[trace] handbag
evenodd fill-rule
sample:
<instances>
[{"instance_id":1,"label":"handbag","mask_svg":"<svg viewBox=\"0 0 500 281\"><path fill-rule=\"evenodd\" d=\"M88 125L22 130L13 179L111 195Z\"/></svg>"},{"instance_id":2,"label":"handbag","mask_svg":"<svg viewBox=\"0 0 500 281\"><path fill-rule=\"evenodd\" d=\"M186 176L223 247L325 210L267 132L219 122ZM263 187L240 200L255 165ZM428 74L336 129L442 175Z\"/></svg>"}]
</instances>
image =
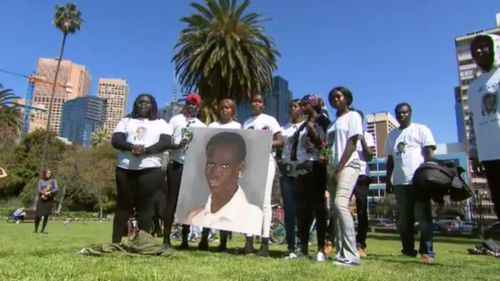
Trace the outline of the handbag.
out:
<instances>
[{"instance_id":1,"label":"handbag","mask_svg":"<svg viewBox=\"0 0 500 281\"><path fill-rule=\"evenodd\" d=\"M298 164L296 167L296 173L299 175L304 175L312 172L313 171L314 161L310 160L308 160Z\"/></svg>"}]
</instances>

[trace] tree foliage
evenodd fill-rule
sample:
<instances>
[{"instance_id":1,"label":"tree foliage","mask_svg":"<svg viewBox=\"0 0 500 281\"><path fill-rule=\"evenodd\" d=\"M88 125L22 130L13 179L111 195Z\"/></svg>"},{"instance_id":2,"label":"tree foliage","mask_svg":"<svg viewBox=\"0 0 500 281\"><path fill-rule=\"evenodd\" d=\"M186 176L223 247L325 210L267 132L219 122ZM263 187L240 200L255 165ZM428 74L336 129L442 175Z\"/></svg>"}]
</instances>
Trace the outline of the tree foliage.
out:
<instances>
[{"instance_id":1,"label":"tree foliage","mask_svg":"<svg viewBox=\"0 0 500 281\"><path fill-rule=\"evenodd\" d=\"M180 83L186 91L198 90L203 99L206 106L213 108L218 100L225 98L233 98L238 104L249 100L251 94L269 92L272 84L272 72L277 69L276 58L279 54L272 39L264 34L264 29L260 24L270 19L263 19L260 13L244 13L250 4L250 0L245 0L238 6L236 0L205 0L205 5L194 3L189 4L195 9L195 13L187 17L180 18L187 26L182 30L175 48L178 50L173 59Z\"/></svg>"},{"instance_id":2,"label":"tree foliage","mask_svg":"<svg viewBox=\"0 0 500 281\"><path fill-rule=\"evenodd\" d=\"M15 103L18 98L12 91L11 89L4 89L0 83L0 139L3 142L14 143L18 139L22 123L22 116L20 108Z\"/></svg>"}]
</instances>

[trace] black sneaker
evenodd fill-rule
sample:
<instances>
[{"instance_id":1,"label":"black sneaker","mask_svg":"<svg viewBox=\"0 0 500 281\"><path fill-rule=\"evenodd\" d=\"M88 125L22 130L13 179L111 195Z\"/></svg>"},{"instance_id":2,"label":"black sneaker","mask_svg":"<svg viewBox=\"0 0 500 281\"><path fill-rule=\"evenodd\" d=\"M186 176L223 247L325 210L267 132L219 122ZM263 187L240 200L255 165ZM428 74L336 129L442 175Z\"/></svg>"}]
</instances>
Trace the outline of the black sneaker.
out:
<instances>
[{"instance_id":1,"label":"black sneaker","mask_svg":"<svg viewBox=\"0 0 500 281\"><path fill-rule=\"evenodd\" d=\"M189 246L187 242L182 242L178 247L179 250L185 250L189 249Z\"/></svg>"},{"instance_id":2,"label":"black sneaker","mask_svg":"<svg viewBox=\"0 0 500 281\"><path fill-rule=\"evenodd\" d=\"M206 240L201 240L198 245L198 248L196 248L200 251L208 251L208 246L209 248L208 241Z\"/></svg>"},{"instance_id":3,"label":"black sneaker","mask_svg":"<svg viewBox=\"0 0 500 281\"><path fill-rule=\"evenodd\" d=\"M261 247L260 247L258 255L262 257L269 257L269 248L268 244L261 244Z\"/></svg>"},{"instance_id":4,"label":"black sneaker","mask_svg":"<svg viewBox=\"0 0 500 281\"><path fill-rule=\"evenodd\" d=\"M408 251L402 250L401 253L402 256L413 257L411 258L417 257L418 253L416 250Z\"/></svg>"}]
</instances>

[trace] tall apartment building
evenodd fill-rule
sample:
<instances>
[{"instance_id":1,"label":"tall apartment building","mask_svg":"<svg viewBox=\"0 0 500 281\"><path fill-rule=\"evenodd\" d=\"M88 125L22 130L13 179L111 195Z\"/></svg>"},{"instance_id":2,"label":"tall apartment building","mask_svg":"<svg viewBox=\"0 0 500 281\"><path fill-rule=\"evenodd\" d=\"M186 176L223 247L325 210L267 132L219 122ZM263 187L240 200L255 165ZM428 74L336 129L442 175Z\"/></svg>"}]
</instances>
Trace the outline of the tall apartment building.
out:
<instances>
[{"instance_id":1,"label":"tall apartment building","mask_svg":"<svg viewBox=\"0 0 500 281\"><path fill-rule=\"evenodd\" d=\"M265 108L264 112L276 118L280 125L288 123L289 119L288 108L290 103L292 99L292 93L289 89L287 80L279 76L274 76L273 79L272 92L264 96ZM243 103L238 106L237 112L238 114L238 121L242 123L251 116L251 109L249 103Z\"/></svg>"},{"instance_id":2,"label":"tall apartment building","mask_svg":"<svg viewBox=\"0 0 500 281\"><path fill-rule=\"evenodd\" d=\"M127 109L128 97L129 89L128 85L126 81L121 79L99 79L97 96L107 101L107 108L106 117L103 128L111 134L118 122L126 115Z\"/></svg>"},{"instance_id":3,"label":"tall apartment building","mask_svg":"<svg viewBox=\"0 0 500 281\"><path fill-rule=\"evenodd\" d=\"M48 116L48 112L47 108L43 105L33 103L31 106L29 120L29 128L27 133L30 133L38 129L45 129ZM24 99L19 99L14 103L21 109L21 113L24 115L25 106L26 100Z\"/></svg>"},{"instance_id":4,"label":"tall apartment building","mask_svg":"<svg viewBox=\"0 0 500 281\"><path fill-rule=\"evenodd\" d=\"M98 97L92 96L87 96L78 98L65 102L63 106L63 110L60 136L67 139L73 143L88 147L93 143L91 138L92 134L102 128L105 119L106 111L106 101Z\"/></svg>"},{"instance_id":5,"label":"tall apartment building","mask_svg":"<svg viewBox=\"0 0 500 281\"><path fill-rule=\"evenodd\" d=\"M468 96L467 95L468 86L480 73L480 72L473 60L470 53L470 44L474 37L480 34L493 34L500 35L500 13L497 13L496 18L496 27L491 29L481 30L468 33L465 35L459 36L455 39L455 43L457 60L459 79L459 86L455 88L454 92L455 96L457 119L457 129L459 141L465 143L468 150L471 144L469 141L475 142L473 136L471 138L472 125L469 120Z\"/></svg>"},{"instance_id":6,"label":"tall apartment building","mask_svg":"<svg viewBox=\"0 0 500 281\"><path fill-rule=\"evenodd\" d=\"M384 155L384 144L389 132L399 127L399 124L395 118L388 112L378 112L374 113L368 114L365 116L367 123L367 131L373 135L376 145L374 153L375 157L380 158Z\"/></svg>"},{"instance_id":7,"label":"tall apartment building","mask_svg":"<svg viewBox=\"0 0 500 281\"><path fill-rule=\"evenodd\" d=\"M52 112L49 129L59 134L62 114L62 106L66 101L81 97L88 96L91 85L91 76L85 66L75 64L68 60L62 60L60 66L57 84L54 97ZM40 58L38 62L36 76L50 83L35 82L33 96L33 104L43 105L48 111L50 108L50 99L52 91L52 82L54 79L58 61L57 59Z\"/></svg>"}]
</instances>

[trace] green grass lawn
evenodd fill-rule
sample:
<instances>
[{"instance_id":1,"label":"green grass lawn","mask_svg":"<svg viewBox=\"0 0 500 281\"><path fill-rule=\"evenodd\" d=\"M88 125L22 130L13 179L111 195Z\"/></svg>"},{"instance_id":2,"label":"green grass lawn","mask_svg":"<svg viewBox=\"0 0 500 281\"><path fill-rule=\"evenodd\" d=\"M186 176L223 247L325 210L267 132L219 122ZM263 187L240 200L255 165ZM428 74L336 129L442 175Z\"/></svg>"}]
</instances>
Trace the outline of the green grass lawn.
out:
<instances>
[{"instance_id":1,"label":"green grass lawn","mask_svg":"<svg viewBox=\"0 0 500 281\"><path fill-rule=\"evenodd\" d=\"M202 281L215 280L386 280L420 280L424 281L437 280L455 281L462 280L500 280L500 259L484 256L475 256L467 254L466 248L472 248L477 241L460 238L437 237L435 245L437 256L436 263L431 265L416 264L415 259L399 257L400 244L395 235L387 234L369 234L368 249L368 256L359 267L346 268L333 265L331 260L325 263L320 264L307 260L288 261L281 258L285 246L272 246L273 258L262 258L255 256L243 256L233 253L223 254L215 253L215 244L210 252L196 252L194 244L192 250L176 252L172 257L101 257L78 256L77 251L94 243L108 243L111 238L111 223L87 222L72 223L65 225L61 222L50 222L47 229L49 234L33 233L33 223L15 224L0 222L0 280L198 280ZM232 249L243 246L243 240L240 235L236 235L228 245Z\"/></svg>"}]
</instances>

